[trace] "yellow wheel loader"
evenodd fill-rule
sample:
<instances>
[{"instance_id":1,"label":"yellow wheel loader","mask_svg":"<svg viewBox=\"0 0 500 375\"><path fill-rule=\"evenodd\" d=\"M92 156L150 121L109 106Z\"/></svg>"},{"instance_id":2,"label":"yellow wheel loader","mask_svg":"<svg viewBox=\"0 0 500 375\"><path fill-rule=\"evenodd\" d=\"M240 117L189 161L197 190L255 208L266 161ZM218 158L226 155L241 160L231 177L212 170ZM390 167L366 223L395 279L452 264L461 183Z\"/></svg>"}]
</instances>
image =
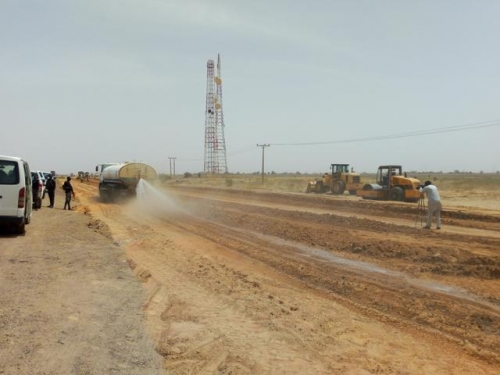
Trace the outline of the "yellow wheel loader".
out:
<instances>
[{"instance_id":1,"label":"yellow wheel loader","mask_svg":"<svg viewBox=\"0 0 500 375\"><path fill-rule=\"evenodd\" d=\"M361 189L363 185L360 181L360 174L349 170L349 164L330 164L331 173L325 173L320 179L309 182L306 189L306 193L325 193L330 192L335 195L341 195L347 190L350 194L355 195L357 190Z\"/></svg>"},{"instance_id":2,"label":"yellow wheel loader","mask_svg":"<svg viewBox=\"0 0 500 375\"><path fill-rule=\"evenodd\" d=\"M381 200L401 201L410 202L418 202L420 198L420 190L421 184L419 179L407 177L406 173L403 173L401 165L385 165L378 168L376 183L370 184L365 184L362 189L357 191L357 195L364 199Z\"/></svg>"}]
</instances>

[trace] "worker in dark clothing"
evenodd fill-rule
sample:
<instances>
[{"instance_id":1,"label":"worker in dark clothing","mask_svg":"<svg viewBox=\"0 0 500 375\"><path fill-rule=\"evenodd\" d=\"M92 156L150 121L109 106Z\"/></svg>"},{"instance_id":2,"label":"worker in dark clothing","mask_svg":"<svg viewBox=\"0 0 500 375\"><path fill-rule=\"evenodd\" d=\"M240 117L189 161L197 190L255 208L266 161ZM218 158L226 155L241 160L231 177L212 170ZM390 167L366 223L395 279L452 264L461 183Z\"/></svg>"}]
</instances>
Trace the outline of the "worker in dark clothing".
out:
<instances>
[{"instance_id":1,"label":"worker in dark clothing","mask_svg":"<svg viewBox=\"0 0 500 375\"><path fill-rule=\"evenodd\" d=\"M64 209L65 211L67 206L69 211L70 209L71 211L71 206L70 202L72 197L76 197L72 186L70 182L71 181L71 177L67 177L67 179L64 183L62 187L65 192L65 200Z\"/></svg>"},{"instance_id":2,"label":"worker in dark clothing","mask_svg":"<svg viewBox=\"0 0 500 375\"><path fill-rule=\"evenodd\" d=\"M56 187L56 183L54 179L53 179L51 175L50 174L47 178L46 186L46 190L49 197L50 203L48 207L51 208L55 207L54 206L54 200Z\"/></svg>"},{"instance_id":3,"label":"worker in dark clothing","mask_svg":"<svg viewBox=\"0 0 500 375\"><path fill-rule=\"evenodd\" d=\"M34 178L32 181L32 193L33 197L34 209L38 209L41 208L41 200L39 196L40 181L37 175L35 174Z\"/></svg>"}]
</instances>

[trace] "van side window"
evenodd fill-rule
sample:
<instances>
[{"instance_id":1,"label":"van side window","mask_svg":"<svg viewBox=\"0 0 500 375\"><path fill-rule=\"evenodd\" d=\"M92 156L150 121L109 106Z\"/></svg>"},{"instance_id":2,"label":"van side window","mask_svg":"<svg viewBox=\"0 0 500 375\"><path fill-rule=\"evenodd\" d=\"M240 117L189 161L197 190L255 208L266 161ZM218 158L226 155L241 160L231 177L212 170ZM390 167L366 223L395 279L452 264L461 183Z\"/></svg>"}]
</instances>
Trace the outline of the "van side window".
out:
<instances>
[{"instance_id":1,"label":"van side window","mask_svg":"<svg viewBox=\"0 0 500 375\"><path fill-rule=\"evenodd\" d=\"M18 166L16 162L4 160L0 160L0 185L15 185L19 183L19 173Z\"/></svg>"}]
</instances>

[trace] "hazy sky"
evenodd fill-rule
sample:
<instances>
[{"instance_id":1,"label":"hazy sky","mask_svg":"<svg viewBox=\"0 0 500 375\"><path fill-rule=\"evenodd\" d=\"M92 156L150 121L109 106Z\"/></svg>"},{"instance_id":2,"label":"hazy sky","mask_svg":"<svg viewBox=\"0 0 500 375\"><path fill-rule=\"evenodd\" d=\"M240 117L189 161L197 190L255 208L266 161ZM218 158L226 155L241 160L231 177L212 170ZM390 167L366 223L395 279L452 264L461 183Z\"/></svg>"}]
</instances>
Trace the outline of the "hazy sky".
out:
<instances>
[{"instance_id":1,"label":"hazy sky","mask_svg":"<svg viewBox=\"0 0 500 375\"><path fill-rule=\"evenodd\" d=\"M169 172L169 157L176 157L177 173L203 171L206 76L206 61L222 55L223 101L228 167L230 172L253 172L261 169L261 150L255 144L270 143L266 151L266 170L280 172L327 172L330 163L350 163L358 171L374 172L379 164L401 164L408 170L469 170L490 172L500 170L500 126L374 141L303 145L277 145L282 144L332 142L438 129L489 121L500 123L500 1L439 1L231 0L37 0L0 0L0 154L21 156L30 162L31 168L61 172L92 171L97 163L142 160L162 172Z\"/></svg>"}]
</instances>

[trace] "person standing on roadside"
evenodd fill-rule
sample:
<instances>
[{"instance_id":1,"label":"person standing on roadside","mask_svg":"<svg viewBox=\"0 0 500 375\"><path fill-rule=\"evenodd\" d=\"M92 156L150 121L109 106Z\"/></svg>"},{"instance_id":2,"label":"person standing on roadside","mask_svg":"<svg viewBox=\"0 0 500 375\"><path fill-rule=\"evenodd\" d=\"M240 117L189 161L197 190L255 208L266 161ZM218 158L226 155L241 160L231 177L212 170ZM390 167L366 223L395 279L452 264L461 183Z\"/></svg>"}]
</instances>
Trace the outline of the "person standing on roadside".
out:
<instances>
[{"instance_id":1,"label":"person standing on roadside","mask_svg":"<svg viewBox=\"0 0 500 375\"><path fill-rule=\"evenodd\" d=\"M55 195L56 183L54 179L53 179L51 175L50 174L47 178L46 186L46 190L49 197L50 203L48 207L51 208L55 207L54 206L54 199Z\"/></svg>"},{"instance_id":2,"label":"person standing on roadside","mask_svg":"<svg viewBox=\"0 0 500 375\"><path fill-rule=\"evenodd\" d=\"M439 192L436 186L432 185L431 181L427 180L424 184L425 186L420 190L421 198L426 196L428 201L428 206L426 226L422 227L425 229L431 229L432 217L435 216L436 218L436 229L441 229L441 220L440 215L442 208Z\"/></svg>"},{"instance_id":3,"label":"person standing on roadside","mask_svg":"<svg viewBox=\"0 0 500 375\"><path fill-rule=\"evenodd\" d=\"M72 210L71 207L71 198L76 196L75 195L75 194L72 186L70 182L71 181L71 177L67 177L67 179L64 183L62 187L65 192L65 200L64 209L65 211L68 206L68 210Z\"/></svg>"},{"instance_id":4,"label":"person standing on roadside","mask_svg":"<svg viewBox=\"0 0 500 375\"><path fill-rule=\"evenodd\" d=\"M39 189L40 181L36 172L32 181L32 192L34 207L34 209L38 209L41 208L41 201L39 198Z\"/></svg>"}]
</instances>

